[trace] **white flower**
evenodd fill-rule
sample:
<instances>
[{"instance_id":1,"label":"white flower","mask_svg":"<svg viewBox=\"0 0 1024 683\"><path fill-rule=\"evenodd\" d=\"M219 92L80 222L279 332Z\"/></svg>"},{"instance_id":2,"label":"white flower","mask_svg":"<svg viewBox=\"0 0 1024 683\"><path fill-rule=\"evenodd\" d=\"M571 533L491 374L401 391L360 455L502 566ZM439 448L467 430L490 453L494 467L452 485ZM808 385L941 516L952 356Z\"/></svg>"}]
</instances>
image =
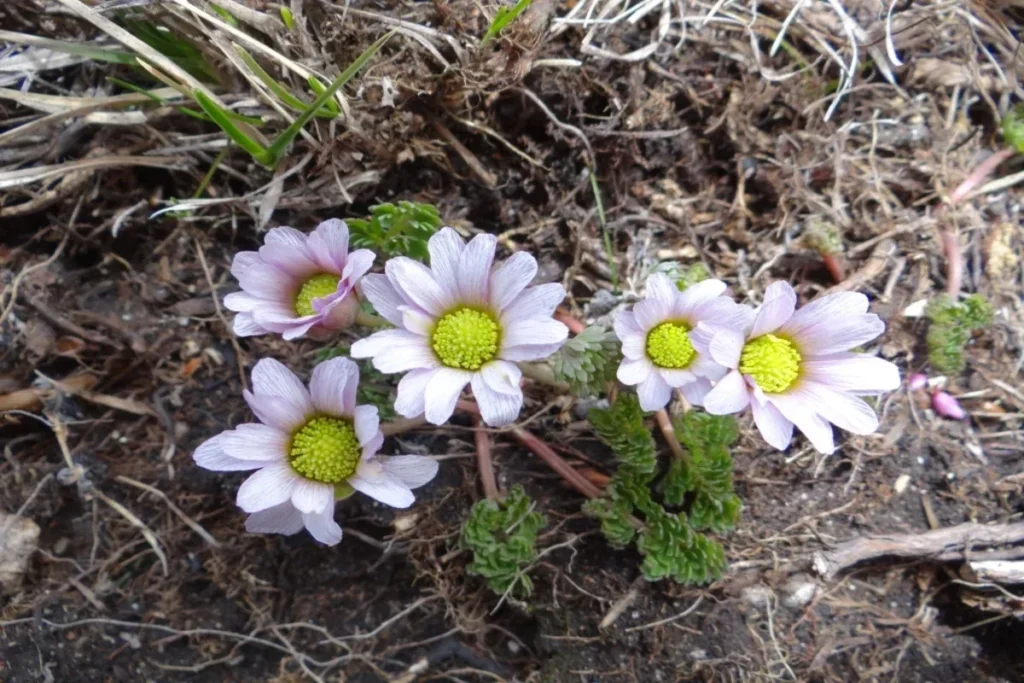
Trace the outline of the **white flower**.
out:
<instances>
[{"instance_id":1,"label":"white flower","mask_svg":"<svg viewBox=\"0 0 1024 683\"><path fill-rule=\"evenodd\" d=\"M246 423L203 442L193 456L198 465L211 470L228 471L258 470L240 486L236 503L250 515L245 524L249 532L293 534L305 527L316 539L331 546L341 541L342 530L334 520L335 502L352 494L353 489L395 508L407 508L415 501L411 489L424 485L436 475L439 465L431 458L411 455L389 456L375 455L383 443L376 406L355 405L360 372L354 362L346 358L335 358L315 367L308 390L287 367L273 359L259 360L252 373L253 392L246 391L243 396L262 424Z\"/></svg>"},{"instance_id":2,"label":"white flower","mask_svg":"<svg viewBox=\"0 0 1024 683\"><path fill-rule=\"evenodd\" d=\"M379 332L352 345L351 355L356 358L372 357L375 368L386 373L406 373L398 385L395 410L406 418L424 414L428 422L439 426L450 419L461 391L470 384L485 423L494 427L513 423L522 408L523 396L519 385L521 372L514 362L544 359L559 349L569 334L566 326L551 317L565 295L561 284L529 285L538 270L534 257L519 251L501 265L492 269L497 238L482 233L466 244L452 228L444 228L429 239L430 268L403 256L387 261L384 275L367 275L362 282L363 293L379 313L398 328Z\"/></svg>"},{"instance_id":3,"label":"white flower","mask_svg":"<svg viewBox=\"0 0 1024 683\"><path fill-rule=\"evenodd\" d=\"M722 295L727 285L719 280L703 280L681 292L666 274L657 273L649 277L646 284L646 296L634 306L632 311L620 310L614 322L614 329L621 342L624 359L618 369L617 378L626 385L638 385L637 393L643 410L650 411L662 409L670 401L672 388L678 388L693 405L701 405L713 382L726 374L726 369L695 348L691 340L699 324L742 329L753 316L753 311Z\"/></svg>"},{"instance_id":4,"label":"white flower","mask_svg":"<svg viewBox=\"0 0 1024 683\"><path fill-rule=\"evenodd\" d=\"M244 291L226 295L224 302L227 308L238 313L234 322L234 333L240 337L279 332L287 341L307 335L316 339L324 339L353 323L360 304L354 287L375 261L373 252L363 249L348 253L349 231L344 221L332 219L322 223L309 235L288 227L274 228L267 233L264 245L257 252L249 251L236 253L231 270Z\"/></svg>"},{"instance_id":5,"label":"white flower","mask_svg":"<svg viewBox=\"0 0 1024 683\"><path fill-rule=\"evenodd\" d=\"M879 336L886 326L877 315L867 313L869 300L862 294L847 292L824 296L795 311L796 294L787 282L777 282L770 285L751 325L742 330L711 329L701 325L694 337L694 345L708 352L713 360L730 369L705 398L704 407L711 414L731 414L750 406L758 429L769 444L778 449L788 448L794 425L804 433L819 452L830 453L835 450L831 423L854 434L871 434L879 427L875 410L857 396L878 394L899 388L901 382L896 365L882 359L849 351Z\"/></svg>"}]
</instances>

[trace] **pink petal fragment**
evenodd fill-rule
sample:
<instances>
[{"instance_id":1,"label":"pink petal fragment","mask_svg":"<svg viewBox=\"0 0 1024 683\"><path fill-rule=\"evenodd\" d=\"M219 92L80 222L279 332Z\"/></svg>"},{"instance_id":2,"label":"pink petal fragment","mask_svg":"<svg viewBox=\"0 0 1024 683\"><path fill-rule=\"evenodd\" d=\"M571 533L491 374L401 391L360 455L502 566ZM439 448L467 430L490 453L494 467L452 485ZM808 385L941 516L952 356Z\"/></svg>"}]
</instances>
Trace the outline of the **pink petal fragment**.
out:
<instances>
[{"instance_id":1,"label":"pink petal fragment","mask_svg":"<svg viewBox=\"0 0 1024 683\"><path fill-rule=\"evenodd\" d=\"M246 512L256 512L276 506L290 499L293 490L299 478L287 463L282 462L268 466L251 475L239 488L236 503Z\"/></svg>"},{"instance_id":2,"label":"pink petal fragment","mask_svg":"<svg viewBox=\"0 0 1024 683\"><path fill-rule=\"evenodd\" d=\"M767 288L764 301L757 311L748 337L752 339L775 331L786 323L794 313L797 299L795 292L787 282L779 281L773 283Z\"/></svg>"},{"instance_id":3,"label":"pink petal fragment","mask_svg":"<svg viewBox=\"0 0 1024 683\"><path fill-rule=\"evenodd\" d=\"M339 219L330 219L319 224L310 235L307 241L307 249L312 257L324 271L340 275L345 267L348 255L349 231L345 222Z\"/></svg>"},{"instance_id":4,"label":"pink petal fragment","mask_svg":"<svg viewBox=\"0 0 1024 683\"><path fill-rule=\"evenodd\" d=\"M245 530L251 533L258 533L292 535L303 529L302 516L289 501L273 507L253 513L246 519Z\"/></svg>"},{"instance_id":5,"label":"pink petal fragment","mask_svg":"<svg viewBox=\"0 0 1024 683\"><path fill-rule=\"evenodd\" d=\"M349 358L333 358L316 366L313 371L310 383L311 400L317 412L335 416L349 416L353 415L359 378L359 367Z\"/></svg>"},{"instance_id":6,"label":"pink petal fragment","mask_svg":"<svg viewBox=\"0 0 1024 683\"><path fill-rule=\"evenodd\" d=\"M720 380L707 395L704 400L704 408L709 413L717 415L733 414L742 411L750 402L749 390L743 377L738 371L733 370Z\"/></svg>"},{"instance_id":7,"label":"pink petal fragment","mask_svg":"<svg viewBox=\"0 0 1024 683\"><path fill-rule=\"evenodd\" d=\"M515 253L491 274L489 285L491 307L495 310L502 311L513 303L532 281L536 274L538 268L536 260L532 255L524 251Z\"/></svg>"},{"instance_id":8,"label":"pink petal fragment","mask_svg":"<svg viewBox=\"0 0 1024 683\"><path fill-rule=\"evenodd\" d=\"M762 405L754 400L751 404L751 409L756 426L767 443L778 450L786 450L792 441L793 423L788 420L769 402Z\"/></svg>"}]
</instances>

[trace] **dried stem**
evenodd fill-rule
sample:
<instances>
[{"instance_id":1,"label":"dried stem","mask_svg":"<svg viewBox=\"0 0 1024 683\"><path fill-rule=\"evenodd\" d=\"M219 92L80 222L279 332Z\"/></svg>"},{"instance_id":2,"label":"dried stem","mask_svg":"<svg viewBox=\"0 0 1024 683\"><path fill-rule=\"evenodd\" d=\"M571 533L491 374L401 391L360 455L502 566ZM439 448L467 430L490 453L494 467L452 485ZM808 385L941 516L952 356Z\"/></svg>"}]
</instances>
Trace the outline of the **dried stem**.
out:
<instances>
[{"instance_id":1,"label":"dried stem","mask_svg":"<svg viewBox=\"0 0 1024 683\"><path fill-rule=\"evenodd\" d=\"M687 461L687 454L679 442L670 418L666 410L662 409L655 412L655 417L658 425L662 433L674 455L681 460Z\"/></svg>"},{"instance_id":2,"label":"dried stem","mask_svg":"<svg viewBox=\"0 0 1024 683\"><path fill-rule=\"evenodd\" d=\"M484 428L481 417L476 417L474 421L477 427L474 432L474 437L478 467L482 484L486 498L490 500L498 500L499 494L491 454L490 433Z\"/></svg>"}]
</instances>

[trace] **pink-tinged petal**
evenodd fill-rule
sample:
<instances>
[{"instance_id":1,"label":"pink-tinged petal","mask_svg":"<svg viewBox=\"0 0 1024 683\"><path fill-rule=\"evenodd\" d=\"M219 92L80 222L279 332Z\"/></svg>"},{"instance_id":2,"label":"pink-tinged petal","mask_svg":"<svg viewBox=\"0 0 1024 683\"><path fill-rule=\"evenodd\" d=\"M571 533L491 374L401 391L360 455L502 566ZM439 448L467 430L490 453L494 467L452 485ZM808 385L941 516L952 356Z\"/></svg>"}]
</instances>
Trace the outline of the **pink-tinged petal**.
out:
<instances>
[{"instance_id":1,"label":"pink-tinged petal","mask_svg":"<svg viewBox=\"0 0 1024 683\"><path fill-rule=\"evenodd\" d=\"M388 277L384 275L370 274L362 278L360 285L363 294L371 303L376 311L389 322L398 326L402 326L402 314L399 307L406 305L406 302L392 285Z\"/></svg>"},{"instance_id":2,"label":"pink-tinged petal","mask_svg":"<svg viewBox=\"0 0 1024 683\"><path fill-rule=\"evenodd\" d=\"M200 467L213 471L245 471L258 469L267 465L266 461L259 459L241 459L228 454L223 447L223 439L225 432L206 441L193 452L193 459Z\"/></svg>"},{"instance_id":3,"label":"pink-tinged petal","mask_svg":"<svg viewBox=\"0 0 1024 683\"><path fill-rule=\"evenodd\" d=\"M426 385L424 396L425 400L425 407L424 414L428 422L435 425L442 425L450 418L454 411L456 403L463 389L470 381L474 373L458 369L446 367L441 367L436 369Z\"/></svg>"},{"instance_id":4,"label":"pink-tinged petal","mask_svg":"<svg viewBox=\"0 0 1024 683\"><path fill-rule=\"evenodd\" d=\"M785 418L796 426L808 439L817 451L823 454L830 454L835 451L834 436L831 424L826 420L817 414L815 404L807 401L797 393L789 394L772 394L768 402L774 405Z\"/></svg>"},{"instance_id":5,"label":"pink-tinged petal","mask_svg":"<svg viewBox=\"0 0 1024 683\"><path fill-rule=\"evenodd\" d=\"M509 326L525 320L539 318L549 318L565 297L565 291L561 284L555 283L548 283L527 288L510 304L500 313L499 318L502 325Z\"/></svg>"},{"instance_id":6,"label":"pink-tinged petal","mask_svg":"<svg viewBox=\"0 0 1024 683\"><path fill-rule=\"evenodd\" d=\"M877 430L879 422L875 410L860 398L811 381L802 381L795 393L808 403L815 406L815 410L820 416L844 430L856 434L871 434Z\"/></svg>"},{"instance_id":7,"label":"pink-tinged petal","mask_svg":"<svg viewBox=\"0 0 1024 683\"><path fill-rule=\"evenodd\" d=\"M396 399L394 406L397 413L408 418L416 417L425 413L425 390L428 382L435 371L434 369L420 369L411 371L403 376L398 385Z\"/></svg>"},{"instance_id":8,"label":"pink-tinged petal","mask_svg":"<svg viewBox=\"0 0 1024 683\"><path fill-rule=\"evenodd\" d=\"M353 424L356 436L359 442L360 446L364 446L374 439L379 432L379 422L378 407L370 405L361 405L356 407L353 419Z\"/></svg>"},{"instance_id":9,"label":"pink-tinged petal","mask_svg":"<svg viewBox=\"0 0 1024 683\"><path fill-rule=\"evenodd\" d=\"M568 327L562 323L551 318L544 319L533 319L523 320L510 327L506 327L502 332L500 356L504 356L505 351L520 346L529 346L559 344L565 341L568 336Z\"/></svg>"},{"instance_id":10,"label":"pink-tinged petal","mask_svg":"<svg viewBox=\"0 0 1024 683\"><path fill-rule=\"evenodd\" d=\"M259 396L272 396L281 398L308 412L312 412L312 406L309 393L306 388L296 375L282 363L274 359L264 358L255 365L252 372L253 393Z\"/></svg>"},{"instance_id":11,"label":"pink-tinged petal","mask_svg":"<svg viewBox=\"0 0 1024 683\"><path fill-rule=\"evenodd\" d=\"M793 423L786 419L770 402L761 405L754 400L751 404L752 414L756 425L762 436L767 443L778 450L784 450L788 448L792 439Z\"/></svg>"},{"instance_id":12,"label":"pink-tinged petal","mask_svg":"<svg viewBox=\"0 0 1024 683\"><path fill-rule=\"evenodd\" d=\"M222 433L220 444L224 452L230 456L240 460L260 461L264 467L271 461L284 460L287 456L289 438L286 433L263 424L245 423L238 426L233 430Z\"/></svg>"},{"instance_id":13,"label":"pink-tinged petal","mask_svg":"<svg viewBox=\"0 0 1024 683\"><path fill-rule=\"evenodd\" d=\"M688 402L695 406L702 406L707 395L711 390L713 386L710 381L704 378L697 378L695 381L678 388Z\"/></svg>"},{"instance_id":14,"label":"pink-tinged petal","mask_svg":"<svg viewBox=\"0 0 1024 683\"><path fill-rule=\"evenodd\" d=\"M316 322L321 317L317 314L302 317L298 317L291 303L285 304L278 302L268 302L249 311L255 322L273 332L280 333L304 324Z\"/></svg>"},{"instance_id":15,"label":"pink-tinged petal","mask_svg":"<svg viewBox=\"0 0 1024 683\"><path fill-rule=\"evenodd\" d=\"M727 285L722 280L710 279L693 284L676 296L673 307L673 316L677 318L688 318L706 304L720 297L726 289ZM722 299L728 302L732 300Z\"/></svg>"},{"instance_id":16,"label":"pink-tinged petal","mask_svg":"<svg viewBox=\"0 0 1024 683\"><path fill-rule=\"evenodd\" d=\"M414 306L401 306L402 320L402 326L408 331L423 337L428 337L432 335L436 320L423 312Z\"/></svg>"},{"instance_id":17,"label":"pink-tinged petal","mask_svg":"<svg viewBox=\"0 0 1024 683\"><path fill-rule=\"evenodd\" d=\"M806 355L827 355L846 351L875 339L885 331L885 325L876 314L863 314L845 317L822 320L816 324L802 327L796 332L791 332L787 329L783 331L795 341L800 351Z\"/></svg>"},{"instance_id":18,"label":"pink-tinged petal","mask_svg":"<svg viewBox=\"0 0 1024 683\"><path fill-rule=\"evenodd\" d=\"M877 357L856 353L843 353L825 357L814 357L802 363L802 370L806 378L840 391L873 392L880 393L897 389L900 385L899 369L895 364Z\"/></svg>"},{"instance_id":19,"label":"pink-tinged petal","mask_svg":"<svg viewBox=\"0 0 1024 683\"><path fill-rule=\"evenodd\" d=\"M384 439L383 433L378 430L377 432L362 448L361 460L366 460L374 456L380 450L383 445Z\"/></svg>"},{"instance_id":20,"label":"pink-tinged petal","mask_svg":"<svg viewBox=\"0 0 1024 683\"><path fill-rule=\"evenodd\" d=\"M616 375L619 381L628 386L635 386L647 380L650 375L655 372L655 367L646 357L633 360L628 358L622 361L618 367Z\"/></svg>"},{"instance_id":21,"label":"pink-tinged petal","mask_svg":"<svg viewBox=\"0 0 1024 683\"><path fill-rule=\"evenodd\" d=\"M289 501L276 506L252 514L246 519L245 530L251 533L260 533L290 535L297 533L303 528L303 521L302 516Z\"/></svg>"},{"instance_id":22,"label":"pink-tinged petal","mask_svg":"<svg viewBox=\"0 0 1024 683\"><path fill-rule=\"evenodd\" d=\"M236 503L246 512L256 512L280 505L290 499L293 489L300 479L287 463L283 462L265 467L252 475L239 487Z\"/></svg>"},{"instance_id":23,"label":"pink-tinged petal","mask_svg":"<svg viewBox=\"0 0 1024 683\"><path fill-rule=\"evenodd\" d=\"M341 219L330 219L319 224L309 236L307 240L307 249L315 261L328 273L341 274L348 258L349 231L346 224Z\"/></svg>"},{"instance_id":24,"label":"pink-tinged petal","mask_svg":"<svg viewBox=\"0 0 1024 683\"><path fill-rule=\"evenodd\" d=\"M376 460L383 469L385 473L398 480L409 489L419 488L433 480L439 469L438 463L433 458L414 455L399 455L397 456L377 456Z\"/></svg>"},{"instance_id":25,"label":"pink-tinged petal","mask_svg":"<svg viewBox=\"0 0 1024 683\"><path fill-rule=\"evenodd\" d=\"M480 369L479 373L490 388L496 392L521 397L520 383L522 375L520 368L511 362L496 360L486 364Z\"/></svg>"},{"instance_id":26,"label":"pink-tinged petal","mask_svg":"<svg viewBox=\"0 0 1024 683\"><path fill-rule=\"evenodd\" d=\"M634 318L637 324L645 334L653 328L671 318L672 312L672 303L648 297L641 300L636 303L633 308L633 312Z\"/></svg>"},{"instance_id":27,"label":"pink-tinged petal","mask_svg":"<svg viewBox=\"0 0 1024 683\"><path fill-rule=\"evenodd\" d=\"M335 416L351 416L355 408L356 395L359 379L359 368L351 359L338 357L321 363L314 368L310 383L310 391L312 403L317 412Z\"/></svg>"},{"instance_id":28,"label":"pink-tinged petal","mask_svg":"<svg viewBox=\"0 0 1024 683\"><path fill-rule=\"evenodd\" d=\"M298 286L298 282L284 271L263 262L250 265L238 278L239 283L244 290L251 295L264 299L281 303L291 300Z\"/></svg>"},{"instance_id":29,"label":"pink-tinged petal","mask_svg":"<svg viewBox=\"0 0 1024 683\"><path fill-rule=\"evenodd\" d=\"M538 268L536 259L525 250L514 254L493 272L489 277L490 306L495 310L502 311L512 304L529 285L536 275Z\"/></svg>"},{"instance_id":30,"label":"pink-tinged petal","mask_svg":"<svg viewBox=\"0 0 1024 683\"><path fill-rule=\"evenodd\" d=\"M268 243L261 247L258 252L262 261L287 273L297 280L306 279L324 270L310 257L304 245L298 247L282 243Z\"/></svg>"},{"instance_id":31,"label":"pink-tinged petal","mask_svg":"<svg viewBox=\"0 0 1024 683\"><path fill-rule=\"evenodd\" d=\"M707 356L709 353L710 343L719 327L710 324L706 322L698 322L696 326L688 332L689 339L695 350L701 355Z\"/></svg>"},{"instance_id":32,"label":"pink-tinged petal","mask_svg":"<svg viewBox=\"0 0 1024 683\"><path fill-rule=\"evenodd\" d=\"M436 367L438 363L425 338L405 330L383 330L356 342L350 349L350 355L354 358L363 358L372 357L374 366L382 372L395 373L418 368Z\"/></svg>"},{"instance_id":33,"label":"pink-tinged petal","mask_svg":"<svg viewBox=\"0 0 1024 683\"><path fill-rule=\"evenodd\" d=\"M264 244L279 244L305 250L307 238L306 234L293 228L285 226L281 226L269 230L264 239Z\"/></svg>"},{"instance_id":34,"label":"pink-tinged petal","mask_svg":"<svg viewBox=\"0 0 1024 683\"><path fill-rule=\"evenodd\" d=\"M460 235L453 229L445 226L428 240L428 249L430 256L430 268L439 286L445 291L454 293L458 291L458 280L459 262L466 245Z\"/></svg>"},{"instance_id":35,"label":"pink-tinged petal","mask_svg":"<svg viewBox=\"0 0 1024 683\"><path fill-rule=\"evenodd\" d=\"M646 281L645 300L653 300L658 301L660 305L671 311L674 309L676 301L680 293L674 282L665 273L656 273L649 276Z\"/></svg>"},{"instance_id":36,"label":"pink-tinged petal","mask_svg":"<svg viewBox=\"0 0 1024 683\"><path fill-rule=\"evenodd\" d=\"M243 251L235 254L232 261L232 265L230 271L233 276L237 279L249 268L256 264L263 264L257 251Z\"/></svg>"},{"instance_id":37,"label":"pink-tinged petal","mask_svg":"<svg viewBox=\"0 0 1024 683\"><path fill-rule=\"evenodd\" d=\"M319 320L313 320L308 322L295 324L295 325L281 332L283 339L287 341L298 339L304 336L315 326L321 321Z\"/></svg>"},{"instance_id":38,"label":"pink-tinged petal","mask_svg":"<svg viewBox=\"0 0 1024 683\"><path fill-rule=\"evenodd\" d=\"M242 394L250 408L261 422L278 430L290 433L305 424L310 414L286 400L277 397L267 396L257 396L246 390Z\"/></svg>"},{"instance_id":39,"label":"pink-tinged petal","mask_svg":"<svg viewBox=\"0 0 1024 683\"><path fill-rule=\"evenodd\" d=\"M793 315L797 300L795 292L791 286L785 281L773 282L767 289L763 303L757 310L749 337L752 339L775 331L785 324Z\"/></svg>"},{"instance_id":40,"label":"pink-tinged petal","mask_svg":"<svg viewBox=\"0 0 1024 683\"><path fill-rule=\"evenodd\" d=\"M739 372L734 370L721 379L707 395L704 400L704 408L709 414L722 415L737 413L745 409L750 402L749 390L743 377Z\"/></svg>"},{"instance_id":41,"label":"pink-tinged petal","mask_svg":"<svg viewBox=\"0 0 1024 683\"><path fill-rule=\"evenodd\" d=\"M459 288L461 300L476 305L483 306L489 304L489 279L494 258L497 240L494 235L486 234L479 234L470 241L460 256L459 269Z\"/></svg>"},{"instance_id":42,"label":"pink-tinged petal","mask_svg":"<svg viewBox=\"0 0 1024 683\"><path fill-rule=\"evenodd\" d=\"M365 249L360 249L349 254L342 273L342 281L352 284L361 279L372 267L375 259L375 255L372 251Z\"/></svg>"},{"instance_id":43,"label":"pink-tinged petal","mask_svg":"<svg viewBox=\"0 0 1024 683\"><path fill-rule=\"evenodd\" d=\"M662 409L667 405L671 398L671 389L668 385L657 372L651 372L646 379L637 386L637 393L641 408L645 411L654 411Z\"/></svg>"},{"instance_id":44,"label":"pink-tinged petal","mask_svg":"<svg viewBox=\"0 0 1024 683\"><path fill-rule=\"evenodd\" d=\"M824 321L834 321L849 317L862 315L867 313L869 305L867 297L863 293L849 292L842 292L834 294L822 296L807 304L796 311L786 326L786 333L793 336L798 335L805 329L816 325Z\"/></svg>"},{"instance_id":45,"label":"pink-tinged petal","mask_svg":"<svg viewBox=\"0 0 1024 683\"><path fill-rule=\"evenodd\" d=\"M563 342L552 344L522 345L501 350L499 356L502 360L513 361L533 361L545 359L549 357L559 350L563 344Z\"/></svg>"},{"instance_id":46,"label":"pink-tinged petal","mask_svg":"<svg viewBox=\"0 0 1024 683\"><path fill-rule=\"evenodd\" d=\"M693 361L689 369L694 375L716 382L726 375L729 370L704 355L698 354L697 358Z\"/></svg>"},{"instance_id":47,"label":"pink-tinged petal","mask_svg":"<svg viewBox=\"0 0 1024 683\"><path fill-rule=\"evenodd\" d=\"M613 328L620 341L624 341L626 337L636 335L644 336L644 331L637 323L632 310L620 309L616 314L613 323Z\"/></svg>"},{"instance_id":48,"label":"pink-tinged petal","mask_svg":"<svg viewBox=\"0 0 1024 683\"><path fill-rule=\"evenodd\" d=\"M627 359L636 360L647 357L646 346L646 336L643 332L631 333L624 336L620 337L622 353Z\"/></svg>"},{"instance_id":49,"label":"pink-tinged petal","mask_svg":"<svg viewBox=\"0 0 1024 683\"><path fill-rule=\"evenodd\" d=\"M302 515L303 524L313 538L323 544L329 546L337 545L342 539L343 533L341 528L334 519L335 506L333 503L321 513L307 513Z\"/></svg>"},{"instance_id":50,"label":"pink-tinged petal","mask_svg":"<svg viewBox=\"0 0 1024 683\"><path fill-rule=\"evenodd\" d=\"M415 498L410 489L397 478L387 473L376 459L371 459L360 464L355 475L348 480L349 484L358 491L380 502L393 507L402 509L410 507L415 500Z\"/></svg>"},{"instance_id":51,"label":"pink-tinged petal","mask_svg":"<svg viewBox=\"0 0 1024 683\"><path fill-rule=\"evenodd\" d=\"M687 369L680 369L658 368L657 371L668 385L673 388L677 388L695 381L697 378L694 373Z\"/></svg>"},{"instance_id":52,"label":"pink-tinged petal","mask_svg":"<svg viewBox=\"0 0 1024 683\"><path fill-rule=\"evenodd\" d=\"M291 501L295 508L304 513L317 513L329 508L333 509L335 499L333 486L299 477L292 490Z\"/></svg>"},{"instance_id":53,"label":"pink-tinged petal","mask_svg":"<svg viewBox=\"0 0 1024 683\"><path fill-rule=\"evenodd\" d=\"M955 397L944 391L937 391L932 394L931 400L931 404L936 413L945 417L957 420L962 420L968 415Z\"/></svg>"},{"instance_id":54,"label":"pink-tinged petal","mask_svg":"<svg viewBox=\"0 0 1024 683\"><path fill-rule=\"evenodd\" d=\"M471 381L472 391L484 422L490 427L502 427L513 423L517 418L522 407L523 396L517 385L515 393L499 392L491 388L480 373L473 373Z\"/></svg>"},{"instance_id":55,"label":"pink-tinged petal","mask_svg":"<svg viewBox=\"0 0 1024 683\"><path fill-rule=\"evenodd\" d=\"M225 307L232 311L241 312L249 312L266 304L268 300L257 297L245 292L234 292L225 296L223 302Z\"/></svg>"},{"instance_id":56,"label":"pink-tinged petal","mask_svg":"<svg viewBox=\"0 0 1024 683\"><path fill-rule=\"evenodd\" d=\"M456 301L455 292L447 292L441 289L428 268L422 264L407 257L396 257L386 261L385 272L392 285L401 296L433 316L437 317L443 314Z\"/></svg>"},{"instance_id":57,"label":"pink-tinged petal","mask_svg":"<svg viewBox=\"0 0 1024 683\"><path fill-rule=\"evenodd\" d=\"M233 330L236 336L240 337L244 337L262 335L270 331L255 322L255 321L249 313L240 313L235 316L233 323Z\"/></svg>"},{"instance_id":58,"label":"pink-tinged petal","mask_svg":"<svg viewBox=\"0 0 1024 683\"><path fill-rule=\"evenodd\" d=\"M928 380L927 376L922 373L913 373L907 377L907 387L909 391L918 391L923 390L927 386ZM812 378L835 387L836 388L847 388L835 385L839 382L833 382L829 376L828 370L816 378ZM818 359L817 363L823 362Z\"/></svg>"},{"instance_id":59,"label":"pink-tinged petal","mask_svg":"<svg viewBox=\"0 0 1024 683\"><path fill-rule=\"evenodd\" d=\"M756 315L754 309L745 305L738 304L726 297L717 297L697 307L692 314L693 319L701 321L713 326L734 330L745 335L752 325Z\"/></svg>"},{"instance_id":60,"label":"pink-tinged petal","mask_svg":"<svg viewBox=\"0 0 1024 683\"><path fill-rule=\"evenodd\" d=\"M353 325L359 312L360 305L357 295L352 292L329 301L319 298L313 298L312 305L321 317L318 327L329 332L337 332Z\"/></svg>"},{"instance_id":61,"label":"pink-tinged petal","mask_svg":"<svg viewBox=\"0 0 1024 683\"><path fill-rule=\"evenodd\" d=\"M715 362L724 367L733 369L738 367L745 341L742 335L736 331L719 328L715 330L708 348L708 355Z\"/></svg>"}]
</instances>

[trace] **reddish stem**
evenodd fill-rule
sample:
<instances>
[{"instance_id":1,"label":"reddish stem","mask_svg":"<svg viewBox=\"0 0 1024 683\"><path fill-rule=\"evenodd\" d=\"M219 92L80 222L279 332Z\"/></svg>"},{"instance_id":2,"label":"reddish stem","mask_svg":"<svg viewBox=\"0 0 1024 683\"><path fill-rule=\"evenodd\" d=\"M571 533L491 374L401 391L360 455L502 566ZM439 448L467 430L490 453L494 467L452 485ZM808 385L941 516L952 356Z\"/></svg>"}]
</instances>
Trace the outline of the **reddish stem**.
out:
<instances>
[{"instance_id":1,"label":"reddish stem","mask_svg":"<svg viewBox=\"0 0 1024 683\"><path fill-rule=\"evenodd\" d=\"M586 329L586 325L582 322L574 317L563 307L559 307L555 312L553 317L567 326L573 334L580 334Z\"/></svg>"},{"instance_id":2,"label":"reddish stem","mask_svg":"<svg viewBox=\"0 0 1024 683\"><path fill-rule=\"evenodd\" d=\"M492 500L499 500L499 494L491 454L490 434L484 429L480 416L475 418L476 427L474 437L478 467L484 492L487 499Z\"/></svg>"},{"instance_id":3,"label":"reddish stem","mask_svg":"<svg viewBox=\"0 0 1024 683\"><path fill-rule=\"evenodd\" d=\"M674 455L681 460L685 460L687 455L679 442L670 418L665 409L657 410L655 414L657 423L662 433Z\"/></svg>"},{"instance_id":4,"label":"reddish stem","mask_svg":"<svg viewBox=\"0 0 1024 683\"><path fill-rule=\"evenodd\" d=\"M954 205L961 201L988 178L1002 162L1010 158L1016 154L1016 149L1005 148L992 154L974 168L962 182L953 191L950 195L948 203Z\"/></svg>"},{"instance_id":5,"label":"reddish stem","mask_svg":"<svg viewBox=\"0 0 1024 683\"><path fill-rule=\"evenodd\" d=\"M959 295L962 281L963 261L962 253L957 235L950 231L940 231L940 238L947 263L947 280L946 293L955 301Z\"/></svg>"},{"instance_id":6,"label":"reddish stem","mask_svg":"<svg viewBox=\"0 0 1024 683\"><path fill-rule=\"evenodd\" d=\"M836 283L842 282L845 278L845 272L844 263L842 258L839 254L822 253L822 259L823 263Z\"/></svg>"},{"instance_id":7,"label":"reddish stem","mask_svg":"<svg viewBox=\"0 0 1024 683\"><path fill-rule=\"evenodd\" d=\"M562 458L547 444L529 432L517 426L509 427L509 433L524 446L540 458L574 488L587 497L594 498L601 496L601 491L577 471ZM460 400L456 403L458 409L476 416L480 416L480 410L474 402Z\"/></svg>"}]
</instances>

